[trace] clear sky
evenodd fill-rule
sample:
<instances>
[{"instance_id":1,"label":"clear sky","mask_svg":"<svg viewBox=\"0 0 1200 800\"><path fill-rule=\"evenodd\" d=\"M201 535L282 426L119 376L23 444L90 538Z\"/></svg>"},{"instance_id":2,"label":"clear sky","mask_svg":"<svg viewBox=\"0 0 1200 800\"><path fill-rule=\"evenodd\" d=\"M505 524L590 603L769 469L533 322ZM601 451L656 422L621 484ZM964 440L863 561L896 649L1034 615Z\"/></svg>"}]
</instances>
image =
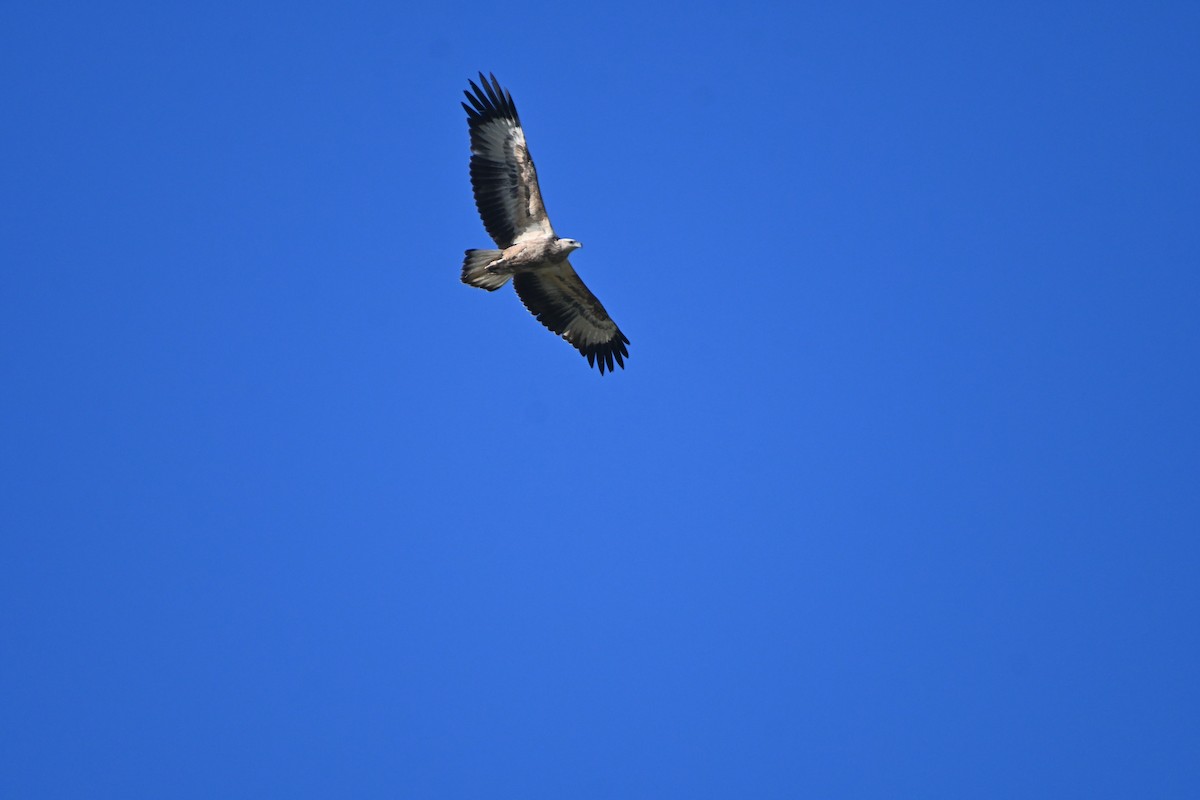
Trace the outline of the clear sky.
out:
<instances>
[{"instance_id":1,"label":"clear sky","mask_svg":"<svg viewBox=\"0 0 1200 800\"><path fill-rule=\"evenodd\" d=\"M1200 8L1194 3L695 3L45 3L5 3L0 13L0 795L4 798L1196 798L1200 788ZM462 90L478 70L494 71L518 103L556 230L586 243L572 261L632 341L626 370L603 376L529 316L510 289L490 295L458 282L463 249L490 245L472 202Z\"/></svg>"}]
</instances>

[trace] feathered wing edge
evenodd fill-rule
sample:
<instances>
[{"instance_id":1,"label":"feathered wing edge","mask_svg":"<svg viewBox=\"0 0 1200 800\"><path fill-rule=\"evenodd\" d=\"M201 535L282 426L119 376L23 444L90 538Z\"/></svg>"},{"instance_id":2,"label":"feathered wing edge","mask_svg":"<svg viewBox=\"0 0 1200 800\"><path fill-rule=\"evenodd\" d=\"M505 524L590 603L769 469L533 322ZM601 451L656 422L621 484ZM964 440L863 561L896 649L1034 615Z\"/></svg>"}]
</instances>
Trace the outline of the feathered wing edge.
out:
<instances>
[{"instance_id":1,"label":"feathered wing edge","mask_svg":"<svg viewBox=\"0 0 1200 800\"><path fill-rule=\"evenodd\" d=\"M587 358L589 365L598 367L601 373L615 370L615 365L624 368L623 360L629 356L626 346L630 342L613 321L597 298L589 290L566 261L560 269L521 273L514 276L513 285L523 304L548 329L561 336Z\"/></svg>"}]
</instances>

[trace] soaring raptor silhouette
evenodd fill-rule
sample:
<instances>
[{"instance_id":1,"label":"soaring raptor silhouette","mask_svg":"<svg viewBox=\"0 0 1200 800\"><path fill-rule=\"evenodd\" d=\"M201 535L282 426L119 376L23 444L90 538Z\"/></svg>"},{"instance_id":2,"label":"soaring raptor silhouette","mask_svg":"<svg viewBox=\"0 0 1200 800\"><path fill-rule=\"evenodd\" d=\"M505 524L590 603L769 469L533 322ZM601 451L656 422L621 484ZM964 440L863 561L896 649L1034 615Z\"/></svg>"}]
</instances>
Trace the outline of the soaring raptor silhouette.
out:
<instances>
[{"instance_id":1,"label":"soaring raptor silhouette","mask_svg":"<svg viewBox=\"0 0 1200 800\"><path fill-rule=\"evenodd\" d=\"M572 268L567 256L583 244L573 239L556 236L543 203L535 168L511 94L502 88L493 74L489 80L480 73L480 86L469 80L471 91L464 92L470 104L462 104L467 113L471 145L470 174L477 208L487 231L499 249L467 249L462 271L462 282L490 291L500 289L510 278L521 301L540 322L580 351L602 374L616 365L624 366L629 341Z\"/></svg>"}]
</instances>

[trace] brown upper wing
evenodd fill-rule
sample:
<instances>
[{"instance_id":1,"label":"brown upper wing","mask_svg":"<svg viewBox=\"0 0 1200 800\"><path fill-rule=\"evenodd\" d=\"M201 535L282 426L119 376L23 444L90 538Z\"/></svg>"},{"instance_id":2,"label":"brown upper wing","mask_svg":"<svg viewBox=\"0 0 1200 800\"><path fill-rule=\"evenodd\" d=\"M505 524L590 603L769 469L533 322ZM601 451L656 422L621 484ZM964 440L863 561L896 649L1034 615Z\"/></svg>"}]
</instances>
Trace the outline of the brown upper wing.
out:
<instances>
[{"instance_id":1,"label":"brown upper wing","mask_svg":"<svg viewBox=\"0 0 1200 800\"><path fill-rule=\"evenodd\" d=\"M542 201L535 167L527 147L517 111L509 93L500 86L493 74L490 81L480 73L481 86L470 80L471 91L464 92L470 104L462 104L467 113L471 144L470 174L477 208L487 231L498 247L507 248L524 234L554 235Z\"/></svg>"}]
</instances>

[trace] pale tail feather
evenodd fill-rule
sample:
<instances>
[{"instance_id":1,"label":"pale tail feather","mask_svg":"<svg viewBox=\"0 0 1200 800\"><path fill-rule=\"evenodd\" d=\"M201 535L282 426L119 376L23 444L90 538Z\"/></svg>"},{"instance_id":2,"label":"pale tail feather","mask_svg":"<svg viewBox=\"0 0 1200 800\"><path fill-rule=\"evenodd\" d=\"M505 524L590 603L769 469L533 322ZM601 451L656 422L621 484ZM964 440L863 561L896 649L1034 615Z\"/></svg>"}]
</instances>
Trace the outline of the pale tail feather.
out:
<instances>
[{"instance_id":1,"label":"pale tail feather","mask_svg":"<svg viewBox=\"0 0 1200 800\"><path fill-rule=\"evenodd\" d=\"M473 249L467 250L462 270L462 282L490 291L494 291L502 287L512 277L511 273L505 274L494 274L486 271L486 266L502 256L502 250L483 250Z\"/></svg>"}]
</instances>

